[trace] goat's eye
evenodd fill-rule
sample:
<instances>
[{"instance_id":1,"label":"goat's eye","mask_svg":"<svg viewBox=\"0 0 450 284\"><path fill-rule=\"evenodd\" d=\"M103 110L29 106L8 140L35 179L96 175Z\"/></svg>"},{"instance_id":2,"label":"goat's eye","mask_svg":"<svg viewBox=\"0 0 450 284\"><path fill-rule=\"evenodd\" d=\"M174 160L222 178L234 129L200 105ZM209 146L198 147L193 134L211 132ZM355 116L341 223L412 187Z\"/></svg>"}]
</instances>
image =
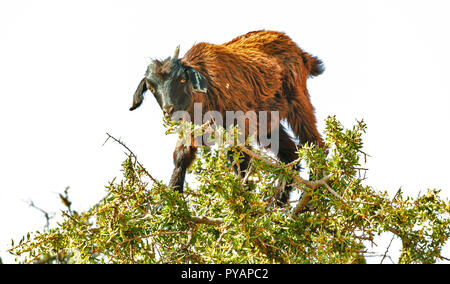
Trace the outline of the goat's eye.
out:
<instances>
[{"instance_id":1,"label":"goat's eye","mask_svg":"<svg viewBox=\"0 0 450 284\"><path fill-rule=\"evenodd\" d=\"M154 91L153 87L150 87L148 88L150 92L154 93Z\"/></svg>"}]
</instances>

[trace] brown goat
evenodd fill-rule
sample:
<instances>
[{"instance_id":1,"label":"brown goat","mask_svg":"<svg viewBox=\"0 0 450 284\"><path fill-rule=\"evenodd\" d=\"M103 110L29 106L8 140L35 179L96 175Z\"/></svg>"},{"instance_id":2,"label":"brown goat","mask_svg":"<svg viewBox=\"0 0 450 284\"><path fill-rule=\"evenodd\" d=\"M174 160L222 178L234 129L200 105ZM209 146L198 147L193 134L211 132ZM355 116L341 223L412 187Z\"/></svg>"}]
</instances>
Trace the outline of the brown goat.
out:
<instances>
[{"instance_id":1,"label":"brown goat","mask_svg":"<svg viewBox=\"0 0 450 284\"><path fill-rule=\"evenodd\" d=\"M282 162L289 163L297 158L296 152L297 146L280 123L282 119L286 119L301 145L307 142L325 146L316 126L316 120L306 85L308 76L316 76L323 72L322 62L317 58L303 51L284 33L272 31L254 31L238 37L222 45L199 43L193 46L182 59L178 59L178 47L174 56L163 61L154 60L148 67L145 78L141 82L134 96L132 111L142 103L144 93L148 88L154 95L166 116L170 116L174 111L186 111L192 118L194 114L194 103L202 103L202 112L215 111L226 117L228 111L256 112L275 111L279 112L279 120L269 120L268 134L276 128L279 134L279 149L277 156ZM196 146L182 145L176 148L174 154L175 169L170 182L172 188L182 193L186 170L195 158ZM277 198L281 205L289 199L290 186L288 186ZM239 168L244 171L248 163L248 156Z\"/></svg>"}]
</instances>

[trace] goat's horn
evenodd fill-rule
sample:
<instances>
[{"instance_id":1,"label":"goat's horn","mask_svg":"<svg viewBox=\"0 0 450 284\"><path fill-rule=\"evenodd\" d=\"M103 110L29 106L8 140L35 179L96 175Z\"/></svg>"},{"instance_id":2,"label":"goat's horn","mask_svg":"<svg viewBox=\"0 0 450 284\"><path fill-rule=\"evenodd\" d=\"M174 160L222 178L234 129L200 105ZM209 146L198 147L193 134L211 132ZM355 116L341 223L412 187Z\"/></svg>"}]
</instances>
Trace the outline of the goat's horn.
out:
<instances>
[{"instance_id":1,"label":"goat's horn","mask_svg":"<svg viewBox=\"0 0 450 284\"><path fill-rule=\"evenodd\" d=\"M178 59L179 56L180 46L178 45L175 50L173 57L173 61L174 60Z\"/></svg>"}]
</instances>

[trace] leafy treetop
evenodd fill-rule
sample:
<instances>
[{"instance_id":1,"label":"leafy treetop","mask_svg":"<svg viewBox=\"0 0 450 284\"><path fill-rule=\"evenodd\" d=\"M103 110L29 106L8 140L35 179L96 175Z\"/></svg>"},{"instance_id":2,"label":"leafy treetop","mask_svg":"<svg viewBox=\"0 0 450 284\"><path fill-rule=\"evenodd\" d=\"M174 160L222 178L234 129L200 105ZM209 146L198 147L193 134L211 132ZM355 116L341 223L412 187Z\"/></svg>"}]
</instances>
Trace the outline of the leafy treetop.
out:
<instances>
[{"instance_id":1,"label":"leafy treetop","mask_svg":"<svg viewBox=\"0 0 450 284\"><path fill-rule=\"evenodd\" d=\"M291 164L280 163L261 150L244 148L223 143L211 148L201 147L199 157L190 170L196 181L188 184L183 195L172 191L163 182L155 180L124 143L110 136L125 147L129 153L122 165L124 179L108 183L106 197L86 212L63 211L64 220L52 229L28 234L16 244L12 242L11 253L17 256L17 261L30 263L364 263L364 256L376 236L384 232L390 232L403 241L399 263L433 263L446 258L440 254L450 235L450 202L439 197L439 190L431 190L414 199L406 196L400 191L391 199L386 192L378 192L364 183L366 169L361 168L361 159L366 157L363 148L362 134L366 131L366 125L359 121L352 129L346 129L333 117L328 117L325 132L328 153L313 145L305 145L298 151L299 159ZM283 181L292 182L302 194L298 200L283 208L274 205L274 197ZM250 166L244 176L234 174L234 168L242 158L243 152L251 156ZM298 161L310 175L310 180L303 180L293 168ZM233 130L222 134L232 136Z\"/></svg>"}]
</instances>

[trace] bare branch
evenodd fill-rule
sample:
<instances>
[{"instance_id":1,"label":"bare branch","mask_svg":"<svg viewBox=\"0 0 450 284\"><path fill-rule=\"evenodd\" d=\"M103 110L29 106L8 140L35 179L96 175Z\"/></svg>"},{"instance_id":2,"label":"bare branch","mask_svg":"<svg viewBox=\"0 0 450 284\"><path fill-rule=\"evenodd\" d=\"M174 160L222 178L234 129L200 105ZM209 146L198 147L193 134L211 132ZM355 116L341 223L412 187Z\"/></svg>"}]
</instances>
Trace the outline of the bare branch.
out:
<instances>
[{"instance_id":1,"label":"bare branch","mask_svg":"<svg viewBox=\"0 0 450 284\"><path fill-rule=\"evenodd\" d=\"M310 190L306 189L306 190L297 204L293 211L291 215L292 217L299 213L303 211L306 206L311 199L310 191L312 189L313 190L318 188L322 186L326 186L329 191L338 198L343 201L343 198L332 189L328 185L327 183L331 177L331 175L328 175L319 180L313 181L308 181L304 179L299 176L294 176L294 181L298 184L296 185L300 185L302 184L308 186Z\"/></svg>"},{"instance_id":2,"label":"bare branch","mask_svg":"<svg viewBox=\"0 0 450 284\"><path fill-rule=\"evenodd\" d=\"M303 212L306 207L308 203L311 199L311 195L307 194L309 193L304 192L301 197L301 198L298 202L291 215L293 217L297 214Z\"/></svg>"},{"instance_id":3,"label":"bare branch","mask_svg":"<svg viewBox=\"0 0 450 284\"><path fill-rule=\"evenodd\" d=\"M34 208L44 214L45 220L46 218L46 223L45 228L49 228L50 220L51 218L52 220L53 216L49 216L51 215L46 211L42 209L41 208L36 206L33 201L32 202L31 200L27 202L30 207Z\"/></svg>"},{"instance_id":4,"label":"bare branch","mask_svg":"<svg viewBox=\"0 0 450 284\"><path fill-rule=\"evenodd\" d=\"M223 224L224 220L223 218L215 218L203 216L192 216L191 219L192 222L199 224L216 225L216 226L219 225Z\"/></svg>"},{"instance_id":5,"label":"bare branch","mask_svg":"<svg viewBox=\"0 0 450 284\"><path fill-rule=\"evenodd\" d=\"M185 245L184 243L183 249L187 250L190 246L191 246L194 235L197 229L197 224L194 223L188 231L187 233L188 237L186 243Z\"/></svg>"},{"instance_id":6,"label":"bare branch","mask_svg":"<svg viewBox=\"0 0 450 284\"><path fill-rule=\"evenodd\" d=\"M327 184L332 175L328 175L319 180L314 181L310 181L306 180L301 177L297 175L293 177L294 183L298 186L305 185L310 188L306 190L308 191L316 189L322 186L326 186L327 190L343 202L345 200L335 191ZM262 161L267 164L273 167L280 168L282 165L276 161L271 161L264 157L262 157L249 149L244 147L239 147L241 151L242 151L254 159ZM295 215L303 210L311 198L309 192L305 192L300 200L297 204L293 211L291 216L295 216Z\"/></svg>"},{"instance_id":7,"label":"bare branch","mask_svg":"<svg viewBox=\"0 0 450 284\"><path fill-rule=\"evenodd\" d=\"M153 177L138 160L137 157L134 153L125 143L109 134L110 133L106 133L108 136L103 145L111 138L112 139L116 142L123 146L129 153L129 156L134 157L134 158L136 162L148 177L155 183L159 184L159 182L155 179Z\"/></svg>"},{"instance_id":8,"label":"bare branch","mask_svg":"<svg viewBox=\"0 0 450 284\"><path fill-rule=\"evenodd\" d=\"M324 185L330 193L340 200L345 203L346 201L335 191L326 183Z\"/></svg>"},{"instance_id":9,"label":"bare branch","mask_svg":"<svg viewBox=\"0 0 450 284\"><path fill-rule=\"evenodd\" d=\"M273 167L279 168L281 165L277 162L275 161L271 161L263 157L262 157L251 150L245 147L239 146L238 149L250 156L252 158L262 161L267 164Z\"/></svg>"},{"instance_id":10,"label":"bare branch","mask_svg":"<svg viewBox=\"0 0 450 284\"><path fill-rule=\"evenodd\" d=\"M395 234L393 234L393 235L388 246L389 247L387 247L382 259L381 260L380 264L382 264L387 255L388 252L393 241L395 237Z\"/></svg>"},{"instance_id":11,"label":"bare branch","mask_svg":"<svg viewBox=\"0 0 450 284\"><path fill-rule=\"evenodd\" d=\"M450 261L450 258L449 258L442 256L438 256L439 258L443 260Z\"/></svg>"},{"instance_id":12,"label":"bare branch","mask_svg":"<svg viewBox=\"0 0 450 284\"><path fill-rule=\"evenodd\" d=\"M374 254L368 255L370 254L365 254L364 257L380 257L383 255L379 254ZM391 264L395 264L395 263L389 255L387 255L386 258L387 258L393 263Z\"/></svg>"}]
</instances>

